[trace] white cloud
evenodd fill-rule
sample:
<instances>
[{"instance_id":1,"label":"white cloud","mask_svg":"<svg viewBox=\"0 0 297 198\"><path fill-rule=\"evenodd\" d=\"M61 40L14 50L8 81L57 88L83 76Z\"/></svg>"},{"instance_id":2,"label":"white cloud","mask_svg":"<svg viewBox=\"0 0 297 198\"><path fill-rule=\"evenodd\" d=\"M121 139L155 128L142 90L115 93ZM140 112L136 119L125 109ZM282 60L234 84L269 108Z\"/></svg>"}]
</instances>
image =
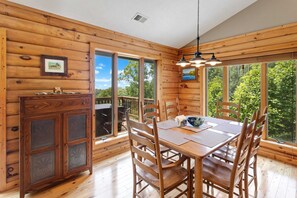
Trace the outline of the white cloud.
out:
<instances>
[{"instance_id":1,"label":"white cloud","mask_svg":"<svg viewBox=\"0 0 297 198\"><path fill-rule=\"evenodd\" d=\"M106 87L109 85L105 84L102 86Z\"/></svg>"},{"instance_id":2,"label":"white cloud","mask_svg":"<svg viewBox=\"0 0 297 198\"><path fill-rule=\"evenodd\" d=\"M97 70L95 70L95 74L99 74L99 71Z\"/></svg>"},{"instance_id":3,"label":"white cloud","mask_svg":"<svg viewBox=\"0 0 297 198\"><path fill-rule=\"evenodd\" d=\"M110 70L110 74L112 74L112 70Z\"/></svg>"},{"instance_id":4,"label":"white cloud","mask_svg":"<svg viewBox=\"0 0 297 198\"><path fill-rule=\"evenodd\" d=\"M125 73L124 72L124 70L118 70L118 75Z\"/></svg>"},{"instance_id":5,"label":"white cloud","mask_svg":"<svg viewBox=\"0 0 297 198\"><path fill-rule=\"evenodd\" d=\"M101 78L99 79L95 79L95 82L111 82L111 78L107 79L108 78Z\"/></svg>"},{"instance_id":6,"label":"white cloud","mask_svg":"<svg viewBox=\"0 0 297 198\"><path fill-rule=\"evenodd\" d=\"M98 69L102 70L104 68L100 66L97 66L96 69Z\"/></svg>"}]
</instances>

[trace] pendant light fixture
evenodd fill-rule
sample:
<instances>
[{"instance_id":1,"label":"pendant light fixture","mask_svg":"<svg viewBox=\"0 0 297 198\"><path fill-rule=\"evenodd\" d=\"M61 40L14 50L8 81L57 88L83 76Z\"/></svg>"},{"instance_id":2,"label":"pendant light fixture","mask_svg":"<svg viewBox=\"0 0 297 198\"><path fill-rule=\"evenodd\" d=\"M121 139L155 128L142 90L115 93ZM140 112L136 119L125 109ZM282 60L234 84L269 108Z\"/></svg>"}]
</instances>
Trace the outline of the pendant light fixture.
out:
<instances>
[{"instance_id":1,"label":"pendant light fixture","mask_svg":"<svg viewBox=\"0 0 297 198\"><path fill-rule=\"evenodd\" d=\"M205 64L209 64L209 65L213 66L217 64L221 64L222 62L218 59L216 58L214 53L203 53L199 51L200 49L200 45L199 26L199 0L198 1L197 20L197 39L196 52L192 54L183 54L181 59L177 63L176 65L178 65L182 67L189 66L194 66L196 67L205 66ZM207 60L202 57L202 55L212 55L210 59ZM193 56L194 54L194 57L188 61L185 58L185 56Z\"/></svg>"}]
</instances>

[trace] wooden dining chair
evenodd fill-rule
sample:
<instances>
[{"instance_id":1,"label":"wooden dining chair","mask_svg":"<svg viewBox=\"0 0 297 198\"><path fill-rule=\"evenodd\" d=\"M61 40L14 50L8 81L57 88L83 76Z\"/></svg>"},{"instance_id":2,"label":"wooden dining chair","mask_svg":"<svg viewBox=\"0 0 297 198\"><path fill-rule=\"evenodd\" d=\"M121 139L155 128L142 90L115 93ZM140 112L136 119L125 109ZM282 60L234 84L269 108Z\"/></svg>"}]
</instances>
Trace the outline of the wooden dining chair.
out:
<instances>
[{"instance_id":1,"label":"wooden dining chair","mask_svg":"<svg viewBox=\"0 0 297 198\"><path fill-rule=\"evenodd\" d=\"M254 180L255 193L255 197L257 197L258 182L257 179L257 154L260 146L260 142L262 138L262 134L267 121L267 106L266 106L263 111L262 115L260 115L260 111L255 112L253 115L252 119L255 123L254 128L252 134L252 140L250 145L249 158L246 165L246 170L244 174L244 187L245 197L248 197L249 187L249 186ZM221 149L213 154L213 156L222 160L229 163L234 163L236 150L236 147L230 148L223 147L223 149ZM250 168L251 169L253 173L249 175L249 173Z\"/></svg>"},{"instance_id":2,"label":"wooden dining chair","mask_svg":"<svg viewBox=\"0 0 297 198\"><path fill-rule=\"evenodd\" d=\"M159 102L158 100L156 104L149 104L143 105L142 101L140 104L141 108L141 119L143 123L147 124L151 124L153 118L156 118L157 121L161 121L160 110ZM169 160L175 161L180 157L180 153L177 152L166 147L162 145L161 144L160 151L163 157L166 157L166 159L171 159Z\"/></svg>"},{"instance_id":3,"label":"wooden dining chair","mask_svg":"<svg viewBox=\"0 0 297 198\"><path fill-rule=\"evenodd\" d=\"M223 102L219 101L217 102L216 111L216 118L219 118L227 120L236 121L240 122L240 104L238 104L231 102Z\"/></svg>"},{"instance_id":4,"label":"wooden dining chair","mask_svg":"<svg viewBox=\"0 0 297 198\"><path fill-rule=\"evenodd\" d=\"M165 110L165 118L166 120L173 119L177 116L180 115L180 111L179 100L177 97L175 100L171 100L167 101L164 102Z\"/></svg>"},{"instance_id":5,"label":"wooden dining chair","mask_svg":"<svg viewBox=\"0 0 297 198\"><path fill-rule=\"evenodd\" d=\"M160 110L159 102L158 100L156 104L143 104L143 102L140 102L141 114L141 120L143 123L150 124L152 123L152 118L155 117L157 121L161 121Z\"/></svg>"},{"instance_id":6,"label":"wooden dining chair","mask_svg":"<svg viewBox=\"0 0 297 198\"><path fill-rule=\"evenodd\" d=\"M157 125L156 124L156 118L153 118L152 121L153 128L148 127L146 124L130 120L128 112L126 112L127 127L128 129L130 147L133 169L133 197L140 196L139 193L141 193L146 187L150 186L157 190L161 198L174 189L178 188L180 192L177 196L178 197L185 194L190 198L191 186L192 186L190 178L190 161L188 157L182 156L177 162L172 162L162 158L160 153L160 149ZM185 190L182 190L178 187L186 183L187 187ZM182 163L187 160L187 169L181 166ZM146 185L142 187L141 183L144 181ZM142 188L138 190L137 187L139 184ZM154 152L147 151L149 150Z\"/></svg>"},{"instance_id":7,"label":"wooden dining chair","mask_svg":"<svg viewBox=\"0 0 297 198\"><path fill-rule=\"evenodd\" d=\"M234 194L238 195L239 197L243 197L243 180L242 180L246 166L246 163L249 158L249 147L252 140L252 133L254 126L255 122L248 123L247 119L245 117L238 143L233 164L230 164L210 156L203 160L203 178L204 182L207 186L211 185L212 187L217 189L228 194L230 198L232 198ZM236 194L233 189L238 185L239 187L239 194ZM207 193L209 192L204 192L207 196L213 196Z\"/></svg>"}]
</instances>

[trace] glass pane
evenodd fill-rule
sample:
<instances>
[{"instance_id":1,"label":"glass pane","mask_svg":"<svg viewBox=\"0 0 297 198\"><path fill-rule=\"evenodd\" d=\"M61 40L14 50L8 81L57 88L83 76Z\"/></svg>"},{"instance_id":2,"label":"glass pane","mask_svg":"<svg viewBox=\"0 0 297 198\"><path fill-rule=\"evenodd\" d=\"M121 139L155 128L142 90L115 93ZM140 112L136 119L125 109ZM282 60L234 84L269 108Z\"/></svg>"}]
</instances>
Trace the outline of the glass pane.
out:
<instances>
[{"instance_id":1,"label":"glass pane","mask_svg":"<svg viewBox=\"0 0 297 198\"><path fill-rule=\"evenodd\" d=\"M119 57L118 62L118 87L119 111L118 130L119 132L124 131L126 131L126 125L124 116L124 112L129 108L130 108L130 118L133 119L138 120L139 110L139 60L131 59L127 58Z\"/></svg>"},{"instance_id":2,"label":"glass pane","mask_svg":"<svg viewBox=\"0 0 297 198\"><path fill-rule=\"evenodd\" d=\"M156 81L156 72L155 61L145 61L144 64L144 104L150 104L154 103L155 97L156 91L155 93L156 87L155 83Z\"/></svg>"},{"instance_id":3,"label":"glass pane","mask_svg":"<svg viewBox=\"0 0 297 198\"><path fill-rule=\"evenodd\" d=\"M68 117L68 139L69 141L76 140L82 138L86 138L86 115L72 115Z\"/></svg>"},{"instance_id":4,"label":"glass pane","mask_svg":"<svg viewBox=\"0 0 297 198\"><path fill-rule=\"evenodd\" d=\"M96 137L104 136L113 134L112 125L112 119L113 121L112 112L112 105L113 101L112 96L112 64L113 60L112 55L106 54L96 53L95 56L95 91L96 97L95 101L96 119Z\"/></svg>"},{"instance_id":5,"label":"glass pane","mask_svg":"<svg viewBox=\"0 0 297 198\"><path fill-rule=\"evenodd\" d=\"M261 86L260 87L261 64L257 63L255 64L236 65L228 67L229 71L229 101L239 104L240 102L240 120L243 121L245 117L251 118L254 112L259 109L261 100L261 96L260 92Z\"/></svg>"},{"instance_id":6,"label":"glass pane","mask_svg":"<svg viewBox=\"0 0 297 198\"><path fill-rule=\"evenodd\" d=\"M208 107L207 105L208 111L208 116L216 117L216 105L217 101L222 101L223 97L223 68L221 67L214 67L212 68L208 68L207 71L207 75L208 79L207 84L207 97Z\"/></svg>"},{"instance_id":7,"label":"glass pane","mask_svg":"<svg viewBox=\"0 0 297 198\"><path fill-rule=\"evenodd\" d=\"M52 120L36 120L32 121L31 126L31 149L34 150L43 147L52 146L54 145L55 133L54 134L55 128L55 120L51 119Z\"/></svg>"},{"instance_id":8,"label":"glass pane","mask_svg":"<svg viewBox=\"0 0 297 198\"><path fill-rule=\"evenodd\" d=\"M33 154L31 157L31 161L30 166L31 164L30 170L31 182L32 184L37 182L54 176L55 174L55 151L50 151L46 152L37 154Z\"/></svg>"},{"instance_id":9,"label":"glass pane","mask_svg":"<svg viewBox=\"0 0 297 198\"><path fill-rule=\"evenodd\" d=\"M288 61L281 61L270 63L268 65L268 122L268 137L275 139L278 141L292 142L296 142L296 60L290 60Z\"/></svg>"},{"instance_id":10,"label":"glass pane","mask_svg":"<svg viewBox=\"0 0 297 198\"><path fill-rule=\"evenodd\" d=\"M88 149L86 148L87 144L86 143L82 143L73 146L69 146L68 153L68 169L71 170L71 169L86 165L87 163L86 150Z\"/></svg>"}]
</instances>

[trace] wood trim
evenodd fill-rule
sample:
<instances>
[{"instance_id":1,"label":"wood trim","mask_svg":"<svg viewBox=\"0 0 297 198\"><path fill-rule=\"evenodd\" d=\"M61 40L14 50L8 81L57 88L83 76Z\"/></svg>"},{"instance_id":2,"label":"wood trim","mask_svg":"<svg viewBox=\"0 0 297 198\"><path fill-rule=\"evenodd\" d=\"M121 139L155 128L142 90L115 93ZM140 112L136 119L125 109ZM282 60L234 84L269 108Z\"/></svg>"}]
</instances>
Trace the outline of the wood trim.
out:
<instances>
[{"instance_id":1,"label":"wood trim","mask_svg":"<svg viewBox=\"0 0 297 198\"><path fill-rule=\"evenodd\" d=\"M89 89L91 94L93 95L92 100L92 117L91 115L92 123L91 127L92 135L92 146L93 150L95 148L96 134L96 119L95 104L96 97L95 94L95 67L94 69L95 61L95 47L93 43L90 43L90 60L89 69L90 73L89 80L90 78L89 85Z\"/></svg>"},{"instance_id":2,"label":"wood trim","mask_svg":"<svg viewBox=\"0 0 297 198\"><path fill-rule=\"evenodd\" d=\"M113 95L112 93L113 101L113 105L112 103L113 109L112 107L113 115L113 121L112 119L113 125L113 134L114 136L118 136L118 107L117 109L118 105L118 53L114 53L113 55L113 59L112 61L113 63L112 68L113 66L112 77L112 89Z\"/></svg>"},{"instance_id":3,"label":"wood trim","mask_svg":"<svg viewBox=\"0 0 297 198\"><path fill-rule=\"evenodd\" d=\"M261 66L261 80L260 78L261 86L261 114L264 110L265 106L269 105L268 104L268 89L267 72L268 68L267 67L267 63L262 63ZM267 126L267 122L266 122L262 136L262 138L266 140L268 136L267 131L268 133Z\"/></svg>"},{"instance_id":4,"label":"wood trim","mask_svg":"<svg viewBox=\"0 0 297 198\"><path fill-rule=\"evenodd\" d=\"M205 67L201 67L199 68L200 86L200 104L203 104L201 105L200 106L200 114L204 116L207 115L206 109L208 108L206 108L207 98L205 97L206 95L206 78L207 80L205 73L206 75L206 69Z\"/></svg>"},{"instance_id":5,"label":"wood trim","mask_svg":"<svg viewBox=\"0 0 297 198\"><path fill-rule=\"evenodd\" d=\"M0 28L0 99L0 150L0 191L4 191L5 190L7 186L6 185L6 29L2 28Z\"/></svg>"},{"instance_id":6,"label":"wood trim","mask_svg":"<svg viewBox=\"0 0 297 198\"><path fill-rule=\"evenodd\" d=\"M163 67L162 60L157 60L156 63L156 70L157 74L156 79L157 77L156 82L157 101L158 100L163 101L163 89L164 89L162 81L162 69ZM165 119L165 108L163 102L161 102L159 107L161 112L160 113L160 119L163 120Z\"/></svg>"},{"instance_id":7,"label":"wood trim","mask_svg":"<svg viewBox=\"0 0 297 198\"><path fill-rule=\"evenodd\" d=\"M142 114L140 110L141 108L141 104L143 103L144 105L144 87L145 89L144 82L144 74L145 76L144 71L145 73L144 64L144 58L140 58L139 63L139 121L143 122L143 120L141 120L142 116Z\"/></svg>"},{"instance_id":8,"label":"wood trim","mask_svg":"<svg viewBox=\"0 0 297 198\"><path fill-rule=\"evenodd\" d=\"M229 100L229 71L227 66L224 66L223 69L223 88L224 86L223 93L223 100L224 102L228 102Z\"/></svg>"}]
</instances>

